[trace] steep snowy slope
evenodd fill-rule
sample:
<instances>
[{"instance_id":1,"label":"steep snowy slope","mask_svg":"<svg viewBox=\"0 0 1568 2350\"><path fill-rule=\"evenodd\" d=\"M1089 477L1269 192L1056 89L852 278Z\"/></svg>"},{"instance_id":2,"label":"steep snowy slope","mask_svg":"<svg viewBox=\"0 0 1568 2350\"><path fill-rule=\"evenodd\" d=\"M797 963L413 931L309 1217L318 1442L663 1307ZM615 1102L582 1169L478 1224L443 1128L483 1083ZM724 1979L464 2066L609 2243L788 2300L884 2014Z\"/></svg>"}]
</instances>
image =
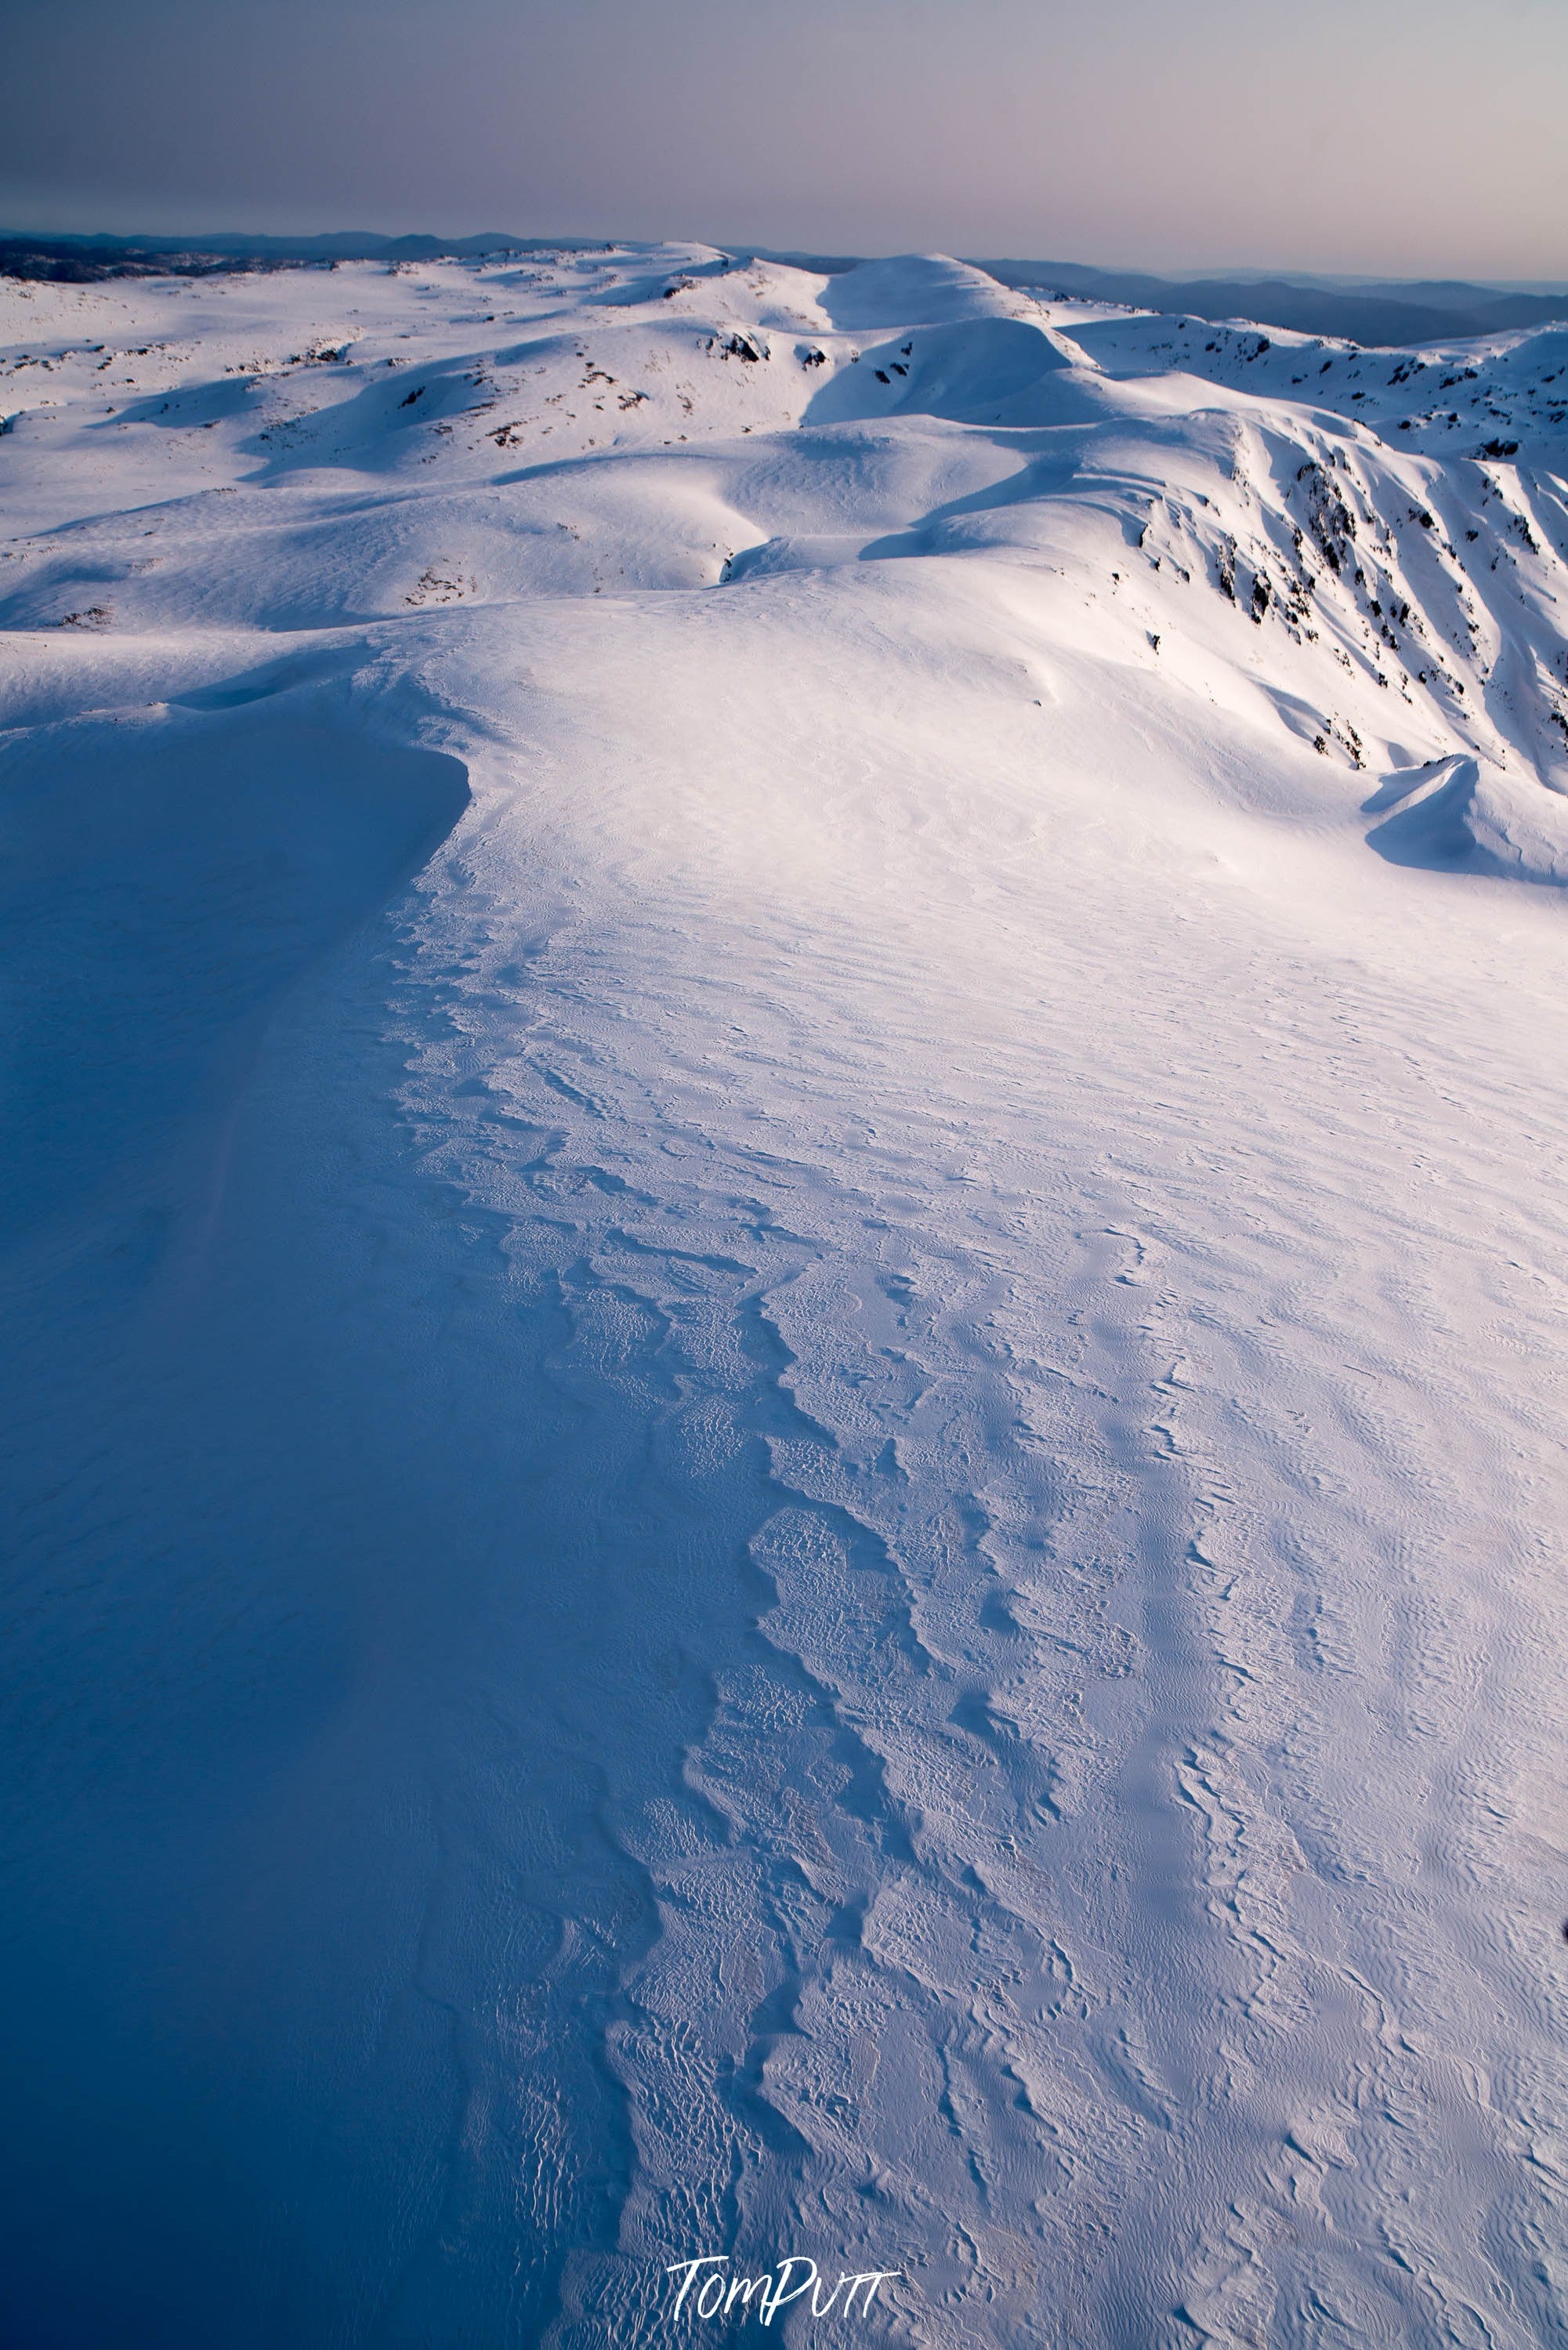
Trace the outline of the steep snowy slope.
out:
<instances>
[{"instance_id":1,"label":"steep snowy slope","mask_svg":"<svg viewBox=\"0 0 1568 2350\"><path fill-rule=\"evenodd\" d=\"M671 2262L898 2272L855 2320L785 2308L774 2339L848 2331L914 2345L1552 2345L1565 2336L1564 2022L1562 917L1568 870L1568 521L1553 328L1407 357L1032 300L943 259L874 263L830 279L676 246L501 264L75 287L5 286L0 659L10 1168L5 1211L9 1586L7 2338L32 2345L588 2345L723 2332L673 2299Z\"/></svg>"}]
</instances>

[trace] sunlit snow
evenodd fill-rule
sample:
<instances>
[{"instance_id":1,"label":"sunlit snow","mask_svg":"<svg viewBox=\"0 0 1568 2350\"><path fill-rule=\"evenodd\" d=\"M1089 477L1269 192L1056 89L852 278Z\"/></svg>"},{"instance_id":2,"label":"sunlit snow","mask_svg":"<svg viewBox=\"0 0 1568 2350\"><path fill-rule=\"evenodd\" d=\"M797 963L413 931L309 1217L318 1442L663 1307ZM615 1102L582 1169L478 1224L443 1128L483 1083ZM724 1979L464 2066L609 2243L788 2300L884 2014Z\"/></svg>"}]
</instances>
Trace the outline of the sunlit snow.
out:
<instances>
[{"instance_id":1,"label":"sunlit snow","mask_svg":"<svg viewBox=\"0 0 1568 2350\"><path fill-rule=\"evenodd\" d=\"M766 2338L981 2350L1559 2344L1567 2325L1563 1512L1568 327L1406 354L1027 296L940 257L818 276L685 247L67 286L0 284L5 1348L7 2220L12 2339L57 2350L526 2350L719 2338L664 2273L701 2256L901 2273L852 2320L790 2307Z\"/></svg>"}]
</instances>

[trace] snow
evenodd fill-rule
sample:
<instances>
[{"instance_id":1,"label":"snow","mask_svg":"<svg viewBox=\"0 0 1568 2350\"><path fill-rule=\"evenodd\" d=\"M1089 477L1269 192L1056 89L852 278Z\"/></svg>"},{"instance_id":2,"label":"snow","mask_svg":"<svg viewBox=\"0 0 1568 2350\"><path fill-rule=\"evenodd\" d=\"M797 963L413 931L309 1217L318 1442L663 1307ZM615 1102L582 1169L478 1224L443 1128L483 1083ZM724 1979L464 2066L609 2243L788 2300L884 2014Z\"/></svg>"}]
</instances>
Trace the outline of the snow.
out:
<instances>
[{"instance_id":1,"label":"snow","mask_svg":"<svg viewBox=\"0 0 1568 2350\"><path fill-rule=\"evenodd\" d=\"M12 1150L5 1195L7 1621L10 2338L55 2345L587 2345L670 2338L672 2262L901 2271L857 2327L909 2345L1540 2345L1563 2337L1564 2024L1562 883L1568 875L1568 513L1559 328L1405 355L1026 296L940 256L821 276L674 245L492 264L0 288L5 1026Z\"/></svg>"}]
</instances>

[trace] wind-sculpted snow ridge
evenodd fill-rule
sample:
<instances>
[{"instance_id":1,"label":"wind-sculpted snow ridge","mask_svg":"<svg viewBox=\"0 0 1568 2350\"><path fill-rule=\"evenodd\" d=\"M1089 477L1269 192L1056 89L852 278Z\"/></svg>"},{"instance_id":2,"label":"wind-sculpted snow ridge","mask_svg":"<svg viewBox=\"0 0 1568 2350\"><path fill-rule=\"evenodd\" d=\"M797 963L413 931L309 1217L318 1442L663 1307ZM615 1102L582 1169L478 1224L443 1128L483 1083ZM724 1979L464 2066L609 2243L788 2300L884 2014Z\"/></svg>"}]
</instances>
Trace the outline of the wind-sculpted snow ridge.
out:
<instances>
[{"instance_id":1,"label":"wind-sculpted snow ridge","mask_svg":"<svg viewBox=\"0 0 1568 2350\"><path fill-rule=\"evenodd\" d=\"M874 2338L929 2350L1563 2343L1564 2032L1562 883L1568 879L1568 516L1559 329L1407 355L1034 300L940 257L818 276L686 247L107 286L5 286L3 791L11 1167L5 1195L9 1594L7 2342L573 2350L765 2332L757 2293L678 2293L668 2271L885 2278L846 2313L788 2301L766 2339Z\"/></svg>"}]
</instances>

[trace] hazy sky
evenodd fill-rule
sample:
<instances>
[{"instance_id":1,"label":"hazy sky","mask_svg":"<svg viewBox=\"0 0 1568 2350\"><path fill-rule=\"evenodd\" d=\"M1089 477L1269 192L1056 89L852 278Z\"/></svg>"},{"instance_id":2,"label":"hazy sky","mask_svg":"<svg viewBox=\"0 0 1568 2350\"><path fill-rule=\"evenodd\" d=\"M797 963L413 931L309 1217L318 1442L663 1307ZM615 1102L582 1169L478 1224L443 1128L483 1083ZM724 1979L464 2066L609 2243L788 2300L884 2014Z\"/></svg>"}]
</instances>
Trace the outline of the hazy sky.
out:
<instances>
[{"instance_id":1,"label":"hazy sky","mask_svg":"<svg viewBox=\"0 0 1568 2350\"><path fill-rule=\"evenodd\" d=\"M371 228L697 237L855 252L919 248L1170 267L1235 264L1396 274L1568 278L1568 0L6 0L0 96L0 227L128 230Z\"/></svg>"}]
</instances>

